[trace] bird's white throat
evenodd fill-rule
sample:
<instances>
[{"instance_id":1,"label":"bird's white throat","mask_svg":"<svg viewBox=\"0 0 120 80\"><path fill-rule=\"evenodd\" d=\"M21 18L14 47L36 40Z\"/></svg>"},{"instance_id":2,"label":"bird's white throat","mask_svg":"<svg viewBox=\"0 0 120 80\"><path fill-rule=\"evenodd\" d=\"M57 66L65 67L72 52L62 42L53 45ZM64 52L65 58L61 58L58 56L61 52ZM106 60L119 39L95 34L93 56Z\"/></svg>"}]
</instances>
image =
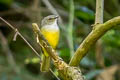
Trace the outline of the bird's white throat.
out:
<instances>
[{"instance_id":1,"label":"bird's white throat","mask_svg":"<svg viewBox=\"0 0 120 80\"><path fill-rule=\"evenodd\" d=\"M57 23L56 20L53 24L49 25L44 25L42 28L42 29L51 31L52 30L57 30L55 31L59 30L59 28Z\"/></svg>"}]
</instances>

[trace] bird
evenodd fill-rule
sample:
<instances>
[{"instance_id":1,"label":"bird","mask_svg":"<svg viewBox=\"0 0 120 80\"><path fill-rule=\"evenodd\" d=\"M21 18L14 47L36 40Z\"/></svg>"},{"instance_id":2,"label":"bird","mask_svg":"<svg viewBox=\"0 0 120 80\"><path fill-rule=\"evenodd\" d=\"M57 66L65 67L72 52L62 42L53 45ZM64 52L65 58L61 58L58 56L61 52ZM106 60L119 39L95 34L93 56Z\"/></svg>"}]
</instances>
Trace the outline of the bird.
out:
<instances>
[{"instance_id":1,"label":"bird","mask_svg":"<svg viewBox=\"0 0 120 80\"><path fill-rule=\"evenodd\" d=\"M52 47L54 49L56 49L57 46L59 41L60 31L58 24L58 20L59 16L57 15L50 15L44 18L43 19L41 22L41 28L40 29L43 35L48 42ZM45 49L41 49L43 50L42 58L42 62L40 68L41 72L48 72L50 68L50 62L51 60L49 55Z\"/></svg>"}]
</instances>

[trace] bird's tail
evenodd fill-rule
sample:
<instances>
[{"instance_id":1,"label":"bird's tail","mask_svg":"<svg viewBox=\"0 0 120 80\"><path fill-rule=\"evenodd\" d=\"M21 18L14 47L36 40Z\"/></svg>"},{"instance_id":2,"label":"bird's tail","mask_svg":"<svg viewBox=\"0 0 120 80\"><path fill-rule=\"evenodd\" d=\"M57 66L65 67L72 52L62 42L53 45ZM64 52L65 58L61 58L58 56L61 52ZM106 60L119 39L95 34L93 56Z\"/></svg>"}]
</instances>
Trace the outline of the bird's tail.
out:
<instances>
[{"instance_id":1,"label":"bird's tail","mask_svg":"<svg viewBox=\"0 0 120 80\"><path fill-rule=\"evenodd\" d=\"M42 54L42 60L41 67L40 68L41 72L48 72L50 68L50 63L51 59L47 52L44 50L43 49L44 54Z\"/></svg>"}]
</instances>

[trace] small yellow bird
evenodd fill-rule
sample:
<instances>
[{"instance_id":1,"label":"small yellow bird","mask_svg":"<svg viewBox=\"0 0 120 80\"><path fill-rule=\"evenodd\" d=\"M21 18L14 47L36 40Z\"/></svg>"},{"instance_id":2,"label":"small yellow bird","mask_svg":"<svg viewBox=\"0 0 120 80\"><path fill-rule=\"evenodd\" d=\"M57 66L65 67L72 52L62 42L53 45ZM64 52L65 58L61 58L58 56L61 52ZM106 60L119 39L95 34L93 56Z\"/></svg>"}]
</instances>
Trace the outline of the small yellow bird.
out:
<instances>
[{"instance_id":1,"label":"small yellow bird","mask_svg":"<svg viewBox=\"0 0 120 80\"><path fill-rule=\"evenodd\" d=\"M46 17L42 20L41 27L42 25L41 30L41 31L44 36L48 41L51 46L55 49L57 45L58 44L60 31L57 23L58 19L58 16L54 15L51 15ZM43 50L42 59L41 68L40 69L42 72L49 71L50 65L50 58L48 54L45 50L44 48Z\"/></svg>"}]
</instances>

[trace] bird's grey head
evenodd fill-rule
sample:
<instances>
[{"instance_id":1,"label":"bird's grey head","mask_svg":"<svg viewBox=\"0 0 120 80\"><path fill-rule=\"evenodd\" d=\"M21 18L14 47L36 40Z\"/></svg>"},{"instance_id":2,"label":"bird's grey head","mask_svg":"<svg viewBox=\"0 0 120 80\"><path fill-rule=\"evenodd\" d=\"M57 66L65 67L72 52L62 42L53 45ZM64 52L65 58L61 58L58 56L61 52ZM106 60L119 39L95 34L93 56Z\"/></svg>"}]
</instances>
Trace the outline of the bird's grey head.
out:
<instances>
[{"instance_id":1,"label":"bird's grey head","mask_svg":"<svg viewBox=\"0 0 120 80\"><path fill-rule=\"evenodd\" d=\"M41 25L41 26L50 25L56 22L57 22L59 16L57 15L50 15L46 17L42 20Z\"/></svg>"}]
</instances>

